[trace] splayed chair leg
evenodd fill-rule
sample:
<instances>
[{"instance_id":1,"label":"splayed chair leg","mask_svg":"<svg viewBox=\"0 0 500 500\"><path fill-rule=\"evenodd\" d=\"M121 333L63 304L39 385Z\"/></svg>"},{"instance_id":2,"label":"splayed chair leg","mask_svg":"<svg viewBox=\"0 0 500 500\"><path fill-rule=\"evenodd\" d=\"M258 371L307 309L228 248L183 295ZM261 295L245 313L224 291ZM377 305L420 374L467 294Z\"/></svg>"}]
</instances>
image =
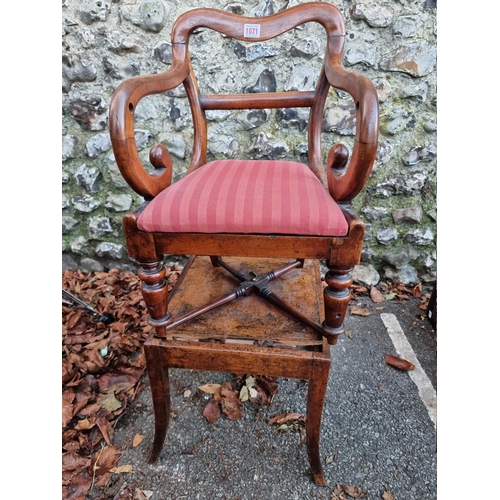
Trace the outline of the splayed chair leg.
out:
<instances>
[{"instance_id":1,"label":"splayed chair leg","mask_svg":"<svg viewBox=\"0 0 500 500\"><path fill-rule=\"evenodd\" d=\"M325 480L321 462L319 443L323 407L329 375L330 359L317 359L314 363L312 378L309 382L307 410L306 429L306 444L309 461L314 481L318 486L325 486L327 485Z\"/></svg>"},{"instance_id":2,"label":"splayed chair leg","mask_svg":"<svg viewBox=\"0 0 500 500\"><path fill-rule=\"evenodd\" d=\"M170 411L170 395L168 369L163 365L160 352L156 348L145 345L145 352L147 368L149 376L155 419L155 433L153 447L148 459L149 464L157 461L164 443L168 426ZM166 325L170 320L170 314L168 310L168 285L165 278L166 272L161 259L150 262L140 262L138 275L142 282L142 292L149 314L148 323L155 327L157 337L166 337Z\"/></svg>"},{"instance_id":3,"label":"splayed chair leg","mask_svg":"<svg viewBox=\"0 0 500 500\"><path fill-rule=\"evenodd\" d=\"M169 422L170 410L170 389L168 369L162 365L159 352L155 348L145 347L145 352L152 396L155 424L155 431L153 445L152 449L148 458L148 463L155 463L158 459L162 450L166 436Z\"/></svg>"}]
</instances>

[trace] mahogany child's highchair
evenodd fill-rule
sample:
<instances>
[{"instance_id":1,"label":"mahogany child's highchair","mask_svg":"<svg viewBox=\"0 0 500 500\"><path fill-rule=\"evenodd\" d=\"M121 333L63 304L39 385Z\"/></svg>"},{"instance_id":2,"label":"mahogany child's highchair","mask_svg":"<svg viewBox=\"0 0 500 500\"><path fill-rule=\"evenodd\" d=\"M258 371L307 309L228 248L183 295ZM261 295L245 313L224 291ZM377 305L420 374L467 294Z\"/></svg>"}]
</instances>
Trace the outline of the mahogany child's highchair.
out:
<instances>
[{"instance_id":1,"label":"mahogany child's highchair","mask_svg":"<svg viewBox=\"0 0 500 500\"><path fill-rule=\"evenodd\" d=\"M163 73L132 78L120 84L113 97L109 112L111 138L116 161L127 183L146 200L137 210L126 215L123 221L129 256L137 262L150 324L156 328L144 344L154 406L155 436L149 462L158 460L167 432L170 409L168 368L172 367L309 380L306 425L306 445L313 478L317 485L325 485L319 450L320 425L330 366L330 347L344 331L343 323L350 297L351 271L360 260L365 227L350 203L367 182L377 151L378 129L378 100L374 86L364 75L346 71L341 62L345 33L343 18L336 7L323 1L297 5L267 17L251 18L209 8L190 10L179 17L172 29L172 67ZM205 27L242 42L263 42L309 22L317 22L325 28L326 50L315 90L213 95L200 93L188 49L191 33ZM307 135L308 139L307 164L281 159L218 159L207 162L207 126L205 111L310 107ZM157 172L151 174L141 165L134 137L134 113L140 100L147 95L164 93L183 84L191 109L195 135L190 166L185 176L172 184L172 159L165 145L152 146L149 159ZM344 144L333 144L323 162L321 146L322 124L325 104L330 87L351 94L356 110L356 132L351 154ZM191 256L169 297L163 260L166 254ZM329 270L322 284L318 260L324 260Z\"/></svg>"}]
</instances>

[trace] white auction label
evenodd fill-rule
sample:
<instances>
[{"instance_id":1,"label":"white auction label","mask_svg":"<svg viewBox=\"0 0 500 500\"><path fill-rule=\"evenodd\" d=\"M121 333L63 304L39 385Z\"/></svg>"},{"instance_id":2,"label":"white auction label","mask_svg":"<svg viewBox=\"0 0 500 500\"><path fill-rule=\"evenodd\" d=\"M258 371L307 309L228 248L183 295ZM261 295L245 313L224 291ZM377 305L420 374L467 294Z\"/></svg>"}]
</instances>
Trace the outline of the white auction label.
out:
<instances>
[{"instance_id":1,"label":"white auction label","mask_svg":"<svg viewBox=\"0 0 500 500\"><path fill-rule=\"evenodd\" d=\"M260 37L260 33L261 25L259 24L244 24L244 37L249 38L258 38Z\"/></svg>"}]
</instances>

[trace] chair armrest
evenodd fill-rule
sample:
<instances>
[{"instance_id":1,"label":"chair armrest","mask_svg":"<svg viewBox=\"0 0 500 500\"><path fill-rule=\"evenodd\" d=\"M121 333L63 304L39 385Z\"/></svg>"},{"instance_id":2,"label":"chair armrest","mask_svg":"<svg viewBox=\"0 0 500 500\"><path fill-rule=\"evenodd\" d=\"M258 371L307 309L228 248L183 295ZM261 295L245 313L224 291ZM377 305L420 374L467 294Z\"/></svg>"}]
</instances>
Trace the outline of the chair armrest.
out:
<instances>
[{"instance_id":1,"label":"chair armrest","mask_svg":"<svg viewBox=\"0 0 500 500\"><path fill-rule=\"evenodd\" d=\"M344 145L340 144L333 145L328 155L326 167L329 192L337 202L350 202L361 191L369 177L377 152L378 140L379 116L378 97L374 86L369 79L360 74L347 71L342 67L341 56L335 55L325 60L325 73L328 81L332 87L348 92L353 97L356 108L356 132L354 145L350 161L347 167L348 151ZM342 54L343 37L331 36L327 42L334 45L328 54Z\"/></svg>"},{"instance_id":2,"label":"chair armrest","mask_svg":"<svg viewBox=\"0 0 500 500\"><path fill-rule=\"evenodd\" d=\"M153 75L136 77L125 81L120 84L114 93L110 104L109 119L110 136L115 158L122 175L133 190L148 200L153 198L164 189L170 185L172 176L172 160L166 147L162 145L157 145L152 148L150 154L150 161L155 168L167 169L157 175L152 175L146 171L139 158L134 136L134 113L138 103L144 96L165 92L174 88L184 81L189 71L189 67L184 56L185 47L178 46L174 48L174 61L172 66L168 71Z\"/></svg>"}]
</instances>

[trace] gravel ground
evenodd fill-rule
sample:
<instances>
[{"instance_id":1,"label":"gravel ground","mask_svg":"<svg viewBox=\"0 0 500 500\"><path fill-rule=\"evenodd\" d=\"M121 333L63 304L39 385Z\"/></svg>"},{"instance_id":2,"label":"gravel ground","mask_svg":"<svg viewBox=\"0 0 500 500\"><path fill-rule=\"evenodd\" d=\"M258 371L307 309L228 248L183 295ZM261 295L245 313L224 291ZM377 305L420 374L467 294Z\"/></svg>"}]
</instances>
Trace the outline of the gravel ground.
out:
<instances>
[{"instance_id":1,"label":"gravel ground","mask_svg":"<svg viewBox=\"0 0 500 500\"><path fill-rule=\"evenodd\" d=\"M307 382L293 379L279 379L279 391L269 406L261 406L245 401L243 419L231 422L224 415L212 425L201 414L210 396L196 388L201 385L232 380L231 374L173 369L171 375L172 417L164 448L157 464L149 465L146 460L153 439L154 423L149 386L141 392L135 402L115 427L115 443L124 450L119 465L132 465L133 472L114 475L107 492L108 498L123 498L127 488L133 498L176 500L215 499L235 500L258 499L332 499L336 484L355 486L364 491L366 500L380 499L385 490L391 492L396 500L434 500L436 496L436 430L409 374L385 364L385 354L397 354L380 317L382 312L395 314L432 384L436 388L436 335L428 321L420 319L419 300L375 304L363 296L356 305L366 307L372 314L366 317L349 315L346 320L348 335L341 337L337 345L331 347L332 365L322 422L321 452L328 488L317 487L311 479L302 429L278 430L277 426L268 423L269 418L279 413L297 412L305 415ZM131 446L137 433L145 437L138 446ZM88 499L103 498L89 493Z\"/></svg>"}]
</instances>

